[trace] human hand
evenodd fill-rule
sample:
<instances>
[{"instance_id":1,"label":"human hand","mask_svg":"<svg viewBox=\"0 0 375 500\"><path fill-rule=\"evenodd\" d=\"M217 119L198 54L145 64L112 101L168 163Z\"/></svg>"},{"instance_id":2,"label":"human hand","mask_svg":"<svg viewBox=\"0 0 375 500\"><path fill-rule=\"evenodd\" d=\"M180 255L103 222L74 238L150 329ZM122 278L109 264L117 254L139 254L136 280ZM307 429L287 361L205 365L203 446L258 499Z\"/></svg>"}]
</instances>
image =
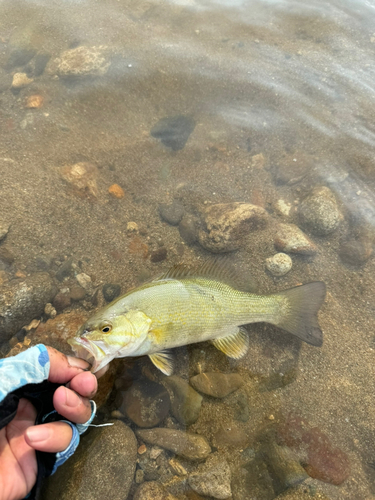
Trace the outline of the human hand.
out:
<instances>
[{"instance_id":1,"label":"human hand","mask_svg":"<svg viewBox=\"0 0 375 500\"><path fill-rule=\"evenodd\" d=\"M55 453L65 450L71 441L72 437L72 428L69 424L59 421L34 426L37 413L31 402L26 399L21 399L19 403L17 413L14 419L0 431L0 500L15 500L24 498L31 490L36 480L37 474L37 463L35 450ZM51 347L47 347L50 362L49 381L67 386L62 385L56 389L53 398L53 404L56 411L66 419L78 424L88 422L92 411L90 399L97 391L97 379L91 372L86 371L90 364L79 358L68 357Z\"/></svg>"}]
</instances>

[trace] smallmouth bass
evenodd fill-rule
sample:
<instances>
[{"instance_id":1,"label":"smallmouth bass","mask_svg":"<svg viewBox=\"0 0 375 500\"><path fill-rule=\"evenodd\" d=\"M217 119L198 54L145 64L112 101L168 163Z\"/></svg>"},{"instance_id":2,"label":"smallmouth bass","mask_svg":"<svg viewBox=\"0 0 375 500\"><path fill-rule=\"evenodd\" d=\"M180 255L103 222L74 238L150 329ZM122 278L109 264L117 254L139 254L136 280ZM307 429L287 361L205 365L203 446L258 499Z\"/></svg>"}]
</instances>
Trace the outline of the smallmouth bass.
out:
<instances>
[{"instance_id":1,"label":"smallmouth bass","mask_svg":"<svg viewBox=\"0 0 375 500\"><path fill-rule=\"evenodd\" d=\"M74 338L67 340L77 355L92 363L92 372L97 372L115 358L148 355L155 366L168 376L173 373L173 359L168 350L172 348L208 340L229 357L238 359L246 354L248 347L248 333L242 325L259 322L267 322L287 331L313 346L322 346L322 332L318 323L317 314L325 298L326 288L324 282L313 282L270 295L260 295L246 291L243 286L238 286L234 274L223 262L215 261L206 263L194 270L181 265L175 266L165 274L130 291L99 310L81 327Z\"/></svg>"}]
</instances>

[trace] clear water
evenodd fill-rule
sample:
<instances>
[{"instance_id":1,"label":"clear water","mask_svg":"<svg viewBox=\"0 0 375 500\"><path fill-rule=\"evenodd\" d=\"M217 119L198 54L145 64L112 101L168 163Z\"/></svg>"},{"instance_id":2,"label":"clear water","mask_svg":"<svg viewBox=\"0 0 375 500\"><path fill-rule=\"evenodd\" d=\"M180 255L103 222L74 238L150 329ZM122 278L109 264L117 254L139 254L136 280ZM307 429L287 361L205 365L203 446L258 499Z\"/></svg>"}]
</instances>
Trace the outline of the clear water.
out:
<instances>
[{"instance_id":1,"label":"clear water","mask_svg":"<svg viewBox=\"0 0 375 500\"><path fill-rule=\"evenodd\" d=\"M229 258L242 271L253 275L262 294L314 280L326 281L328 292L320 317L325 340L322 348L308 347L273 328L258 325L250 329L250 355L234 363L207 344L178 350L177 375L187 378L203 370L239 371L246 382L243 391L250 409L250 421L238 424L248 436L258 436L264 423L292 412L301 415L329 436L334 445L347 453L351 467L350 477L338 487L320 481L319 487L333 499L373 499L374 491L374 400L374 261L370 256L374 237L375 123L374 91L375 5L373 1L145 1L106 1L92 2L0 1L0 219L12 225L4 244L16 258L12 265L4 264L1 278L5 288L9 279L38 271L38 258L62 263L67 257L92 278L95 287L108 283L120 283L122 292L182 261L192 264L214 255L197 244L184 243L177 228L160 219L158 205L180 199L186 213L199 217L205 207L215 203L245 202L263 206L276 222L296 222L296 216L279 215L274 203L281 198L296 208L315 186L328 186L336 196L344 217L336 231L323 237L307 232L319 249L315 257L293 256L293 271L278 279L265 270L265 259L275 254L272 227L255 233ZM63 51L81 46L102 48L105 74L71 78L58 77L53 65ZM189 117L196 123L184 147L174 152L150 133L160 119L182 115ZM199 421L190 428L212 440L221 425L231 424L233 399L219 403L206 400ZM77 190L63 178L63 167L86 161L98 167L95 176L97 190ZM360 263L343 262L340 253L347 240L364 242L366 258ZM244 462L240 444L228 454L233 470L240 470ZM9 89L15 72L24 72L33 80L20 89ZM274 498L253 480L254 493L242 498ZM48 64L41 74L36 75L36 55L47 54ZM44 97L42 107L27 108L27 100L32 94ZM149 259L161 246L167 250L166 258L158 263ZM107 192L112 183L121 186L125 194L118 199ZM279 377L293 366L293 383L281 383ZM27 55L29 49L32 59L10 63L11 54ZM260 169L253 163L252 156L264 155ZM128 222L136 222L138 231L128 228ZM83 309L82 302L75 302L72 309ZM255 450L259 443L256 437L251 441Z\"/></svg>"}]
</instances>

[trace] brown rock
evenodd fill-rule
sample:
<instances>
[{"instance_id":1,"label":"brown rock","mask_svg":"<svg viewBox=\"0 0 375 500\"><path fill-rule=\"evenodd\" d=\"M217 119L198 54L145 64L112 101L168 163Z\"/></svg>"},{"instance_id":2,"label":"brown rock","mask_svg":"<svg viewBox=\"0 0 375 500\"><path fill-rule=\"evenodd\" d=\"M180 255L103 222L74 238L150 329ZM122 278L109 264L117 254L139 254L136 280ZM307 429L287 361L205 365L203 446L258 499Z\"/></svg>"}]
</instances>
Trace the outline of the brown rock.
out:
<instances>
[{"instance_id":1,"label":"brown rock","mask_svg":"<svg viewBox=\"0 0 375 500\"><path fill-rule=\"evenodd\" d=\"M25 107L28 108L34 109L42 107L44 99L43 98L41 95L32 95L27 98L27 99Z\"/></svg>"},{"instance_id":2,"label":"brown rock","mask_svg":"<svg viewBox=\"0 0 375 500\"><path fill-rule=\"evenodd\" d=\"M274 241L275 247L277 250L288 253L292 253L304 255L313 255L318 251L316 246L295 224L278 224L277 230Z\"/></svg>"},{"instance_id":3,"label":"brown rock","mask_svg":"<svg viewBox=\"0 0 375 500\"><path fill-rule=\"evenodd\" d=\"M243 380L239 374L233 373L227 374L216 372L200 373L190 379L191 385L197 390L213 397L222 398L233 392L243 385Z\"/></svg>"},{"instance_id":4,"label":"brown rock","mask_svg":"<svg viewBox=\"0 0 375 500\"><path fill-rule=\"evenodd\" d=\"M108 189L109 194L118 199L124 198L125 194L122 188L117 184L112 184Z\"/></svg>"},{"instance_id":5,"label":"brown rock","mask_svg":"<svg viewBox=\"0 0 375 500\"><path fill-rule=\"evenodd\" d=\"M55 308L57 312L61 312L65 309L69 307L71 304L71 299L68 293L58 292L60 293L57 293L53 300L53 305Z\"/></svg>"},{"instance_id":6,"label":"brown rock","mask_svg":"<svg viewBox=\"0 0 375 500\"><path fill-rule=\"evenodd\" d=\"M97 179L98 175L98 170L96 166L87 162L80 162L73 165L64 166L61 170L61 177L73 187L76 194L85 195L96 198L98 197Z\"/></svg>"},{"instance_id":7,"label":"brown rock","mask_svg":"<svg viewBox=\"0 0 375 500\"><path fill-rule=\"evenodd\" d=\"M340 245L339 254L342 261L348 264L353 265L362 265L370 258L373 253L372 241L370 239L366 238L357 239L353 238L348 240L344 242Z\"/></svg>"}]
</instances>

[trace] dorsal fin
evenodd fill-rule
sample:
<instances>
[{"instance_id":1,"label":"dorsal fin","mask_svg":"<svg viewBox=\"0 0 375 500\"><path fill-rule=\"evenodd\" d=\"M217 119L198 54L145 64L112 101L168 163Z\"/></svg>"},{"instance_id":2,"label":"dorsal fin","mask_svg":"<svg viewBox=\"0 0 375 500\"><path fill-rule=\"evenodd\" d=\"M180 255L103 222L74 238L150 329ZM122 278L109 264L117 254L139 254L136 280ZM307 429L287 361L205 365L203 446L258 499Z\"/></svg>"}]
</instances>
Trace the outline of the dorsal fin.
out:
<instances>
[{"instance_id":1,"label":"dorsal fin","mask_svg":"<svg viewBox=\"0 0 375 500\"><path fill-rule=\"evenodd\" d=\"M219 257L215 259L208 260L197 266L191 268L184 264L178 264L174 266L165 273L152 281L156 281L170 279L199 278L204 277L210 279L223 282L231 286L236 289L249 292L254 292L255 288L254 283L236 271L230 262L228 257Z\"/></svg>"}]
</instances>

